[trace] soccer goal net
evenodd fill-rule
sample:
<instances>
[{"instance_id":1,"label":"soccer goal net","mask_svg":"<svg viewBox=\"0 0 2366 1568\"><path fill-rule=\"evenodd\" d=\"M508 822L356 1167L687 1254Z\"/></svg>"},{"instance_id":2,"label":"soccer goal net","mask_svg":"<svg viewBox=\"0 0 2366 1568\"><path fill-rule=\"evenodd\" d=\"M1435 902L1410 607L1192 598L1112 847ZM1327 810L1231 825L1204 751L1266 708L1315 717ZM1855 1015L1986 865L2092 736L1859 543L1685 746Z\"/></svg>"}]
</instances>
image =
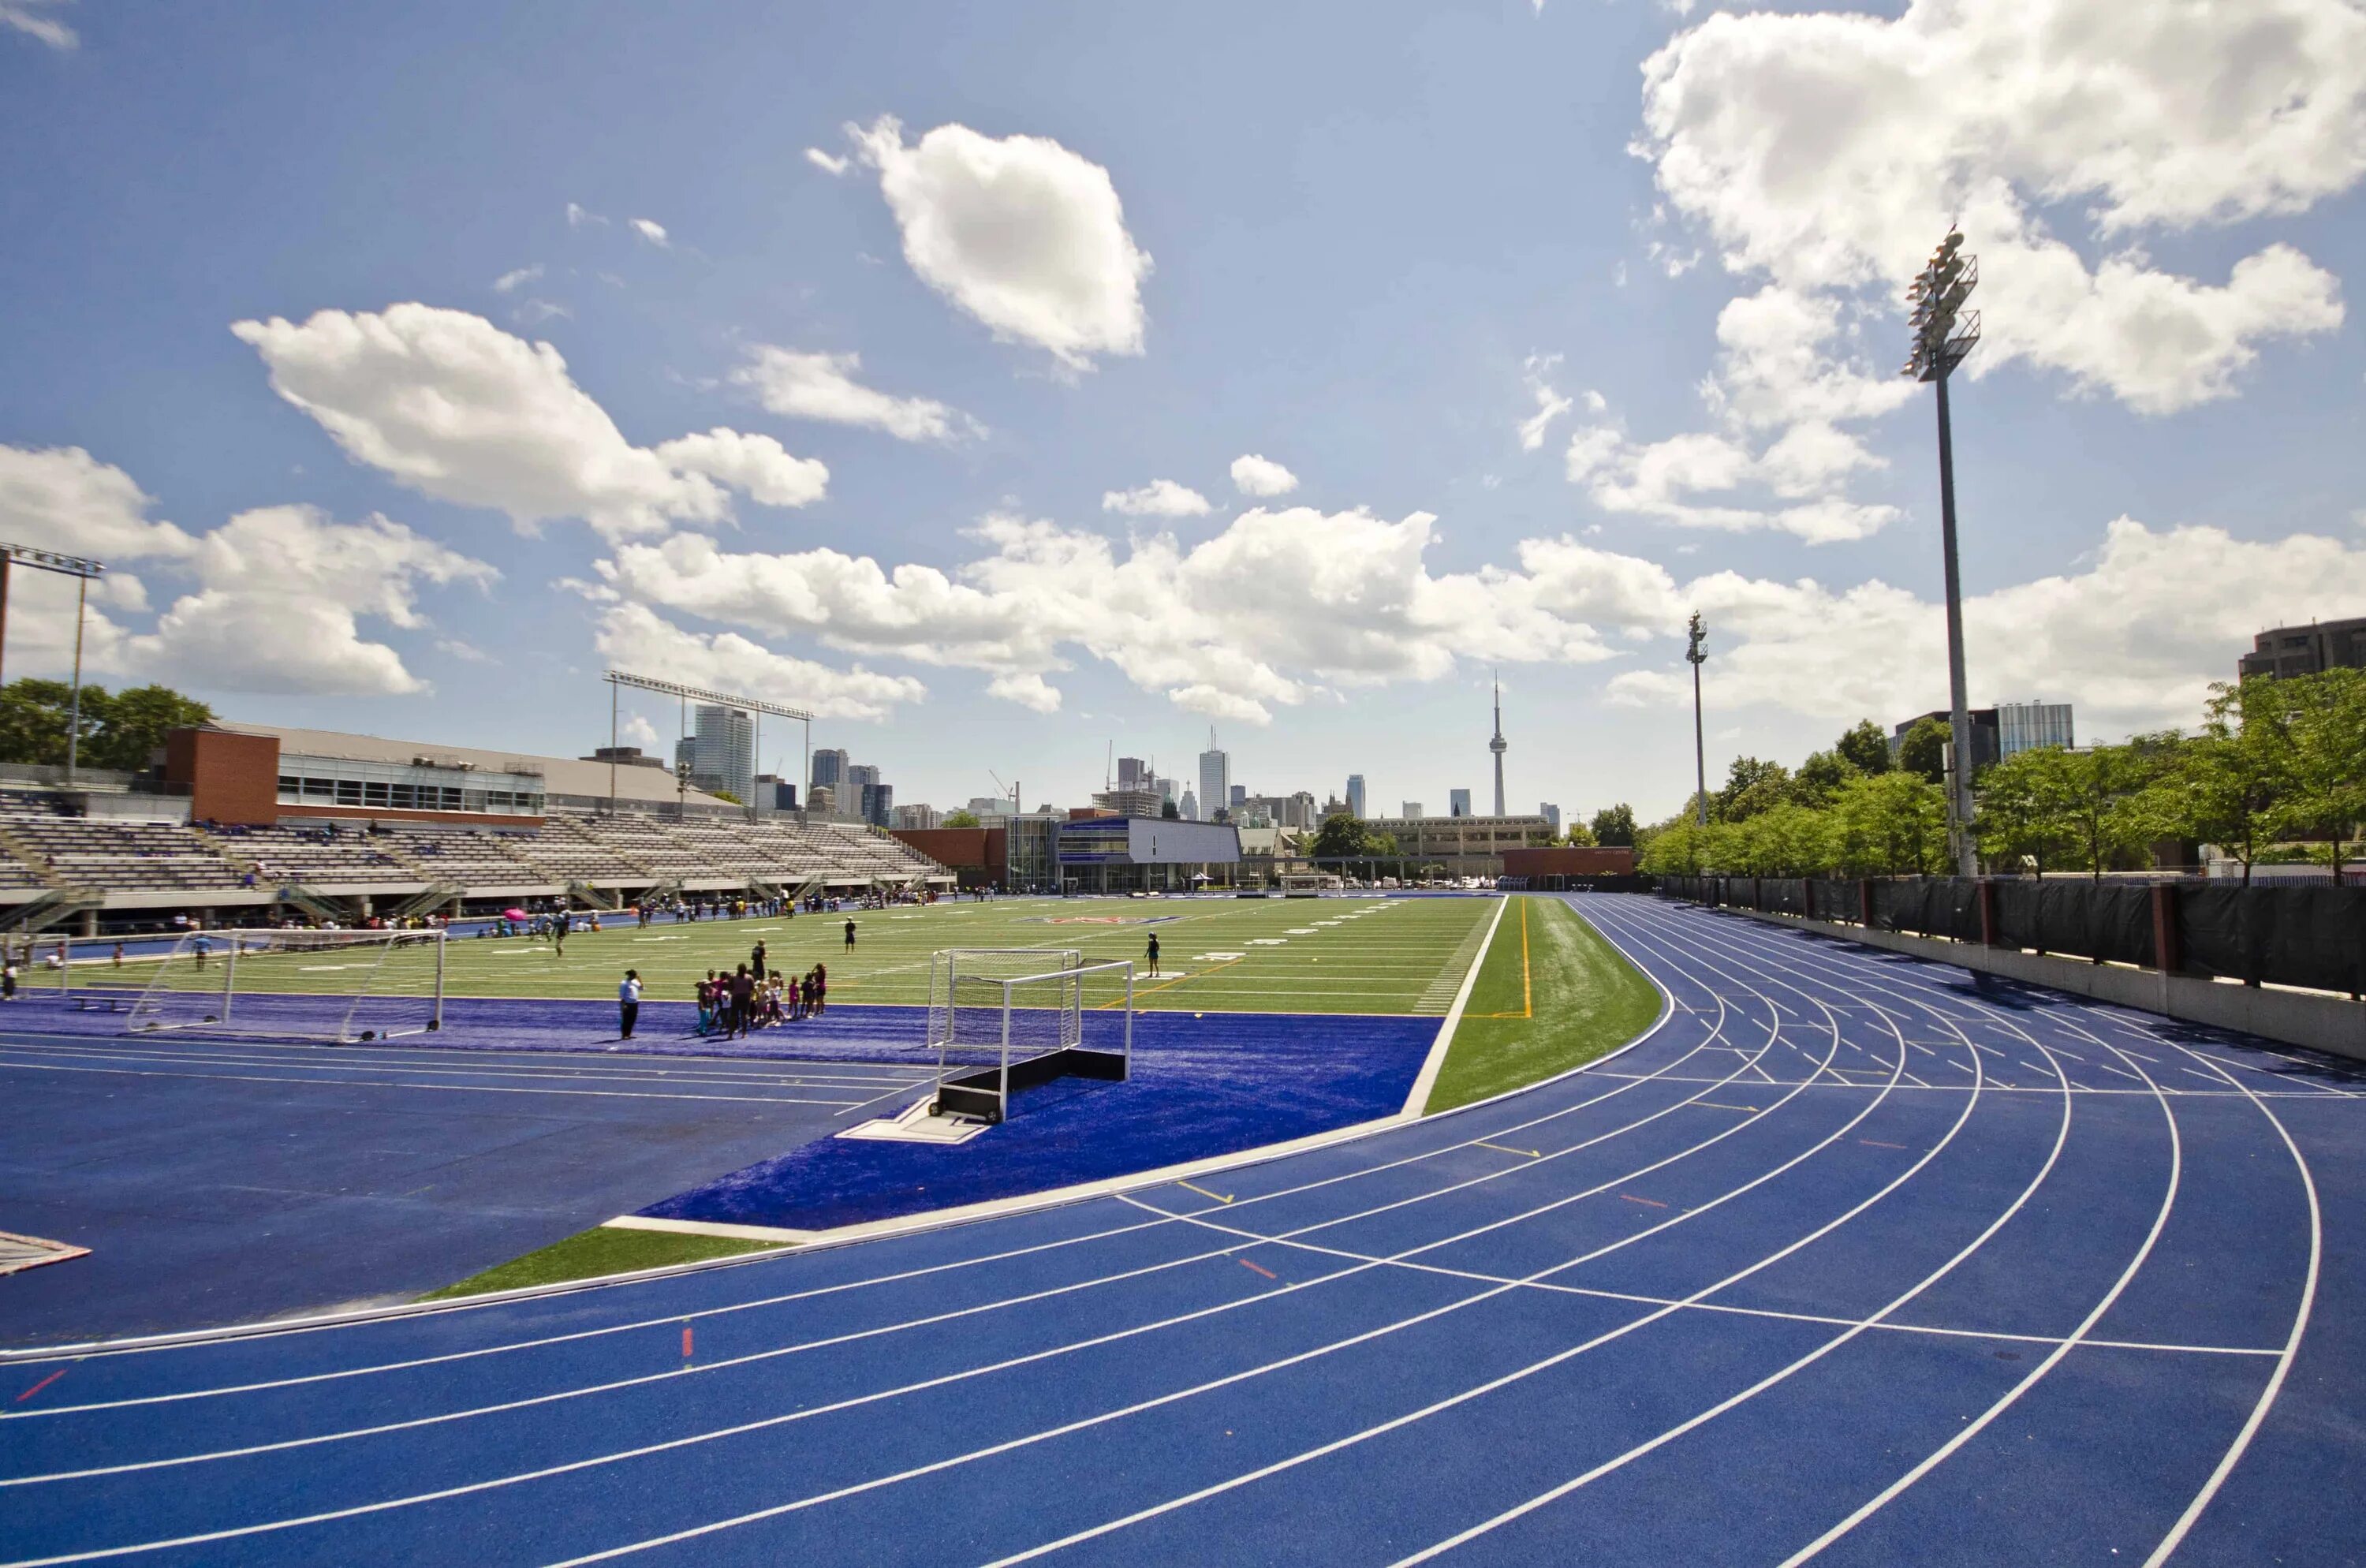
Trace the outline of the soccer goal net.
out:
<instances>
[{"instance_id":1,"label":"soccer goal net","mask_svg":"<svg viewBox=\"0 0 2366 1568\"><path fill-rule=\"evenodd\" d=\"M938 1057L933 1112L1000 1123L1009 1115L1013 1094L1066 1075L1122 1081L1130 1073L1134 968L1131 961L1086 964L1077 950L963 949L940 952L932 957L927 1043ZM1087 1019L1100 1013L1089 1032Z\"/></svg>"},{"instance_id":2,"label":"soccer goal net","mask_svg":"<svg viewBox=\"0 0 2366 1568\"><path fill-rule=\"evenodd\" d=\"M422 1033L440 1029L443 1019L445 932L440 931L326 931L290 929L203 931L179 937L161 958L140 966L146 970L126 1010L125 1033L179 1030L350 1043Z\"/></svg>"}]
</instances>

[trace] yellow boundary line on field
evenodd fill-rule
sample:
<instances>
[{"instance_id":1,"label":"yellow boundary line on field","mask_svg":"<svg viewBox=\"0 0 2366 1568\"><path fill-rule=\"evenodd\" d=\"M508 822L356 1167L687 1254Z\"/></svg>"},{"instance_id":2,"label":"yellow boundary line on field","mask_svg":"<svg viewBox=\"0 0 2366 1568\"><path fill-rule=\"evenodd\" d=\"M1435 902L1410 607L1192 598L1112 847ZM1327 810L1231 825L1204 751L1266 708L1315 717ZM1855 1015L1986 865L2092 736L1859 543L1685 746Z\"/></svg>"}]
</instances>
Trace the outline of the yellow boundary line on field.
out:
<instances>
[{"instance_id":1,"label":"yellow boundary line on field","mask_svg":"<svg viewBox=\"0 0 2366 1568\"><path fill-rule=\"evenodd\" d=\"M1524 1008L1516 1012L1506 1010L1471 1016L1491 1019L1511 1019L1532 1020L1532 983L1529 951L1528 922L1528 899L1523 896L1520 902L1521 912L1521 941Z\"/></svg>"}]
</instances>

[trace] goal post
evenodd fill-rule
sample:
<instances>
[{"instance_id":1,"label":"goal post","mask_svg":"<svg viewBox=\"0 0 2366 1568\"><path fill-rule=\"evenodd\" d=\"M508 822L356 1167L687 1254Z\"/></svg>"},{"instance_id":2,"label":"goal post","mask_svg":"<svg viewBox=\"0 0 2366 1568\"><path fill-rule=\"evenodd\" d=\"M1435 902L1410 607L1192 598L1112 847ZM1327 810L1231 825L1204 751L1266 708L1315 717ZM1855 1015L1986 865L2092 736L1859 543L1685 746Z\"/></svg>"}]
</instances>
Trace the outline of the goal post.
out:
<instances>
[{"instance_id":1,"label":"goal post","mask_svg":"<svg viewBox=\"0 0 2366 1568\"><path fill-rule=\"evenodd\" d=\"M127 1008L123 1033L186 1030L211 1033L352 1043L436 1032L443 1025L447 933L442 931L231 930L192 932L178 939L161 961L145 966L144 981Z\"/></svg>"},{"instance_id":2,"label":"goal post","mask_svg":"<svg viewBox=\"0 0 2366 1568\"><path fill-rule=\"evenodd\" d=\"M1012 1095L1027 1088L1068 1076L1123 1082L1131 1074L1134 966L1131 960L1086 964L1077 950L970 949L942 951L932 957L928 1044L937 1055L937 1080L931 1112L998 1123L1010 1114ZM1108 1035L1087 1043L1085 1014L1107 1009L1121 1010Z\"/></svg>"}]
</instances>

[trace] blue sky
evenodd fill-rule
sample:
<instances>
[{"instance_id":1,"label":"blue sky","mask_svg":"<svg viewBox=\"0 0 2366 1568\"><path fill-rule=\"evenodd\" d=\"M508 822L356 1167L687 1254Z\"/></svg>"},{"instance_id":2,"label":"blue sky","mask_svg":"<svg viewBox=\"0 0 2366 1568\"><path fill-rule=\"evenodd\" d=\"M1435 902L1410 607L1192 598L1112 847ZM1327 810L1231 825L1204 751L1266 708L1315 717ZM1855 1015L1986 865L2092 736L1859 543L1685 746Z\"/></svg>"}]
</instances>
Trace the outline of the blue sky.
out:
<instances>
[{"instance_id":1,"label":"blue sky","mask_svg":"<svg viewBox=\"0 0 2366 1568\"><path fill-rule=\"evenodd\" d=\"M1989 336L1955 397L1973 697L2071 699L2089 739L2183 720L2265 625L2366 612L2361 346L2344 269L2365 249L2366 25L2347 0L2261 0L2226 17L2132 3L2102 38L2070 0L1844 11L1665 8L1644 0L1313 7L246 6L229 10L0 0L0 525L13 541L85 549L116 567L90 645L94 677L183 684L230 716L570 754L604 740L610 662L819 707L816 739L881 764L902 799L956 805L1001 774L1064 805L1098 786L1107 745L1180 773L1212 723L1253 789L1333 791L1361 771L1378 807L1488 784L1486 682L1502 667L1513 804L1671 811L1690 784L1683 615L1708 615L1711 750L1796 757L1863 716L1887 723L1944 701L1930 394L1903 383L1899 286L1956 216L1983 260ZM19 580L7 672L59 670L65 632L57 584ZM1295 483L1239 483L1248 455Z\"/></svg>"}]
</instances>

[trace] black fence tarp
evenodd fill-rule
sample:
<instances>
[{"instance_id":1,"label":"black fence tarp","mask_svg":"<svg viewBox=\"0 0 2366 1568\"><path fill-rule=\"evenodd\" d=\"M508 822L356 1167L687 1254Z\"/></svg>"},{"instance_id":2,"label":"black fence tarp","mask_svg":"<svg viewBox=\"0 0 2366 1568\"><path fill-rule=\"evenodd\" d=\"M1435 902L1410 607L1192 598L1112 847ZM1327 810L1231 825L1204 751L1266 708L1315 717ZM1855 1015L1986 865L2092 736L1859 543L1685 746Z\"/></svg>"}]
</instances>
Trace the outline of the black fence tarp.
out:
<instances>
[{"instance_id":1,"label":"black fence tarp","mask_svg":"<svg viewBox=\"0 0 2366 1568\"><path fill-rule=\"evenodd\" d=\"M2358 994L2366 990L2366 888L2288 886L2180 888L2178 899L2178 936L2181 971L2209 976L2226 976Z\"/></svg>"},{"instance_id":2,"label":"black fence tarp","mask_svg":"<svg viewBox=\"0 0 2366 1568\"><path fill-rule=\"evenodd\" d=\"M2366 887L2172 885L2180 974L2366 994ZM2064 878L2045 880L1997 879L1992 883L1998 946L2157 968L2152 886ZM1659 890L1681 897L1847 923L1863 920L1862 883L1847 879L1661 878ZM1978 882L1955 878L1876 879L1870 883L1874 929L1981 942Z\"/></svg>"}]
</instances>

